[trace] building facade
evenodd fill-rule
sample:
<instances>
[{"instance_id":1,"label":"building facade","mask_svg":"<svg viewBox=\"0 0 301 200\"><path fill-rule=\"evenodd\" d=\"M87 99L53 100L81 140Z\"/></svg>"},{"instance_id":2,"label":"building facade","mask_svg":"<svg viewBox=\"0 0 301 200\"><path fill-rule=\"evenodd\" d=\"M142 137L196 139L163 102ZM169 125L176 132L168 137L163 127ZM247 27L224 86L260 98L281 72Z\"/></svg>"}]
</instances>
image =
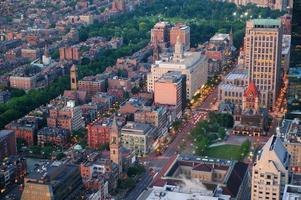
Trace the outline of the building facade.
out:
<instances>
[{"instance_id":1,"label":"building facade","mask_svg":"<svg viewBox=\"0 0 301 200\"><path fill-rule=\"evenodd\" d=\"M249 79L254 81L261 95L261 106L271 109L276 101L279 92L281 79L281 61L282 39L282 27L280 19L255 19L247 21L246 27L246 32L244 40L245 67L249 70Z\"/></svg>"},{"instance_id":2,"label":"building facade","mask_svg":"<svg viewBox=\"0 0 301 200\"><path fill-rule=\"evenodd\" d=\"M252 200L267 199L281 199L284 191L285 186L288 182L289 178L289 169L290 157L287 151L279 138L273 135L263 147L258 156L253 167L252 172L252 183L251 196Z\"/></svg>"},{"instance_id":3,"label":"building facade","mask_svg":"<svg viewBox=\"0 0 301 200\"><path fill-rule=\"evenodd\" d=\"M155 130L152 125L148 124L139 123L133 122L128 122L121 130L121 137L122 145L127 148L133 151L136 155L141 156L148 154L152 148L153 141L153 137Z\"/></svg>"},{"instance_id":4,"label":"building facade","mask_svg":"<svg viewBox=\"0 0 301 200\"><path fill-rule=\"evenodd\" d=\"M200 52L184 52L183 46L178 37L178 41L175 47L175 51L173 57L167 60L168 61L162 60L158 61L151 67L151 71L147 77L147 87L149 92L153 92L155 88L155 82L164 74L171 71L177 71L186 76L186 98L191 100L193 96L198 89L207 82L208 74L208 60L206 56L202 56Z\"/></svg>"},{"instance_id":5,"label":"building facade","mask_svg":"<svg viewBox=\"0 0 301 200\"><path fill-rule=\"evenodd\" d=\"M16 139L15 132L11 130L1 130L0 133L0 160L5 159L3 158L8 157L11 155L15 155L17 154L16 143Z\"/></svg>"}]
</instances>

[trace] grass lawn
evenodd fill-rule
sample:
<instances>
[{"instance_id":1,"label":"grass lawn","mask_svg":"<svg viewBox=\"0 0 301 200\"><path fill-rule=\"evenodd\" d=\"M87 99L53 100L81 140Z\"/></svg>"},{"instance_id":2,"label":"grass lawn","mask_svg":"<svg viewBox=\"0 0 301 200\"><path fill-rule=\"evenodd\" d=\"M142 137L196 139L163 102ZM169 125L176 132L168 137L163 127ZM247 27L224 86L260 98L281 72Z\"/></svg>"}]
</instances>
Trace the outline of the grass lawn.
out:
<instances>
[{"instance_id":1,"label":"grass lawn","mask_svg":"<svg viewBox=\"0 0 301 200\"><path fill-rule=\"evenodd\" d=\"M212 147L208 149L205 155L209 157L216 158L224 159L235 160L240 160L241 158L241 146L239 145L222 145L220 146Z\"/></svg>"}]
</instances>

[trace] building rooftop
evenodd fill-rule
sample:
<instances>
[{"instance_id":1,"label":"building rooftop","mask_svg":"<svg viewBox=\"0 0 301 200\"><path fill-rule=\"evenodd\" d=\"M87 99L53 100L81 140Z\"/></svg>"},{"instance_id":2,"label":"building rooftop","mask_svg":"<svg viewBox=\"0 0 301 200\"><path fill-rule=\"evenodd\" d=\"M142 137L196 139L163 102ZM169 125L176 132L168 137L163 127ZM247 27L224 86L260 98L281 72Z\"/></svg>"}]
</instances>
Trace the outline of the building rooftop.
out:
<instances>
[{"instance_id":1,"label":"building rooftop","mask_svg":"<svg viewBox=\"0 0 301 200\"><path fill-rule=\"evenodd\" d=\"M168 166L164 168L163 172L159 174L160 178L155 178L154 182L154 186L162 186L167 185L182 186L185 190L185 186L188 191L199 190L205 191L213 193L213 192L220 191L219 193L225 195L229 195L232 197L237 197L238 192L246 173L248 173L248 165L244 163L239 162L230 160L219 159L204 157L200 157L192 155L178 155L177 157L172 159L168 162ZM216 170L223 172L224 176L218 179L214 179L214 174L212 180L195 178L191 177L192 173L215 173ZM190 170L191 174L190 175L184 174L180 169L184 167L185 171Z\"/></svg>"},{"instance_id":2,"label":"building rooftop","mask_svg":"<svg viewBox=\"0 0 301 200\"><path fill-rule=\"evenodd\" d=\"M299 185L292 185L286 184L285 187L283 195L283 200L297 200L301 199L301 186Z\"/></svg>"},{"instance_id":3,"label":"building rooftop","mask_svg":"<svg viewBox=\"0 0 301 200\"><path fill-rule=\"evenodd\" d=\"M230 91L228 90L232 91L236 91L239 90L244 91L245 89L245 87L243 86L238 86L234 84L226 83L221 83L219 86L219 88L225 90Z\"/></svg>"},{"instance_id":4,"label":"building rooftop","mask_svg":"<svg viewBox=\"0 0 301 200\"><path fill-rule=\"evenodd\" d=\"M76 170L79 168L75 165L65 163L61 161L52 161L48 160L50 161L43 161L39 163L32 172L28 174L29 175L25 178L30 182L35 182L41 184L58 184L59 182L63 182L64 179Z\"/></svg>"},{"instance_id":5,"label":"building rooftop","mask_svg":"<svg viewBox=\"0 0 301 200\"><path fill-rule=\"evenodd\" d=\"M217 33L212 37L211 36L210 41L223 41L227 39L229 39L229 34Z\"/></svg>"},{"instance_id":6,"label":"building rooftop","mask_svg":"<svg viewBox=\"0 0 301 200\"><path fill-rule=\"evenodd\" d=\"M225 78L225 80L234 80L241 79L248 80L248 74L247 70L235 70L237 71L233 71L228 74Z\"/></svg>"},{"instance_id":7,"label":"building rooftop","mask_svg":"<svg viewBox=\"0 0 301 200\"><path fill-rule=\"evenodd\" d=\"M180 79L181 81L182 76L180 72L173 71L169 71L171 72L168 72L162 75L162 77L161 77L156 81L159 82L164 82L175 83L179 81Z\"/></svg>"},{"instance_id":8,"label":"building rooftop","mask_svg":"<svg viewBox=\"0 0 301 200\"><path fill-rule=\"evenodd\" d=\"M184 52L183 58L178 60L174 60L172 56L168 58L166 59L168 60L162 60L156 61L156 62L152 67L164 68L179 69L188 69L192 71L194 68L194 67L198 66L197 63L204 63L207 59L208 58L200 53L202 52Z\"/></svg>"},{"instance_id":9,"label":"building rooftop","mask_svg":"<svg viewBox=\"0 0 301 200\"><path fill-rule=\"evenodd\" d=\"M281 26L281 20L279 19L255 19L251 20L257 29L258 28L273 28Z\"/></svg>"},{"instance_id":10,"label":"building rooftop","mask_svg":"<svg viewBox=\"0 0 301 200\"><path fill-rule=\"evenodd\" d=\"M127 122L127 124L123 126L123 128L121 130L122 133L128 133L139 134L144 135L149 133L149 132L152 128L153 127L149 124L140 123L134 122Z\"/></svg>"}]
</instances>

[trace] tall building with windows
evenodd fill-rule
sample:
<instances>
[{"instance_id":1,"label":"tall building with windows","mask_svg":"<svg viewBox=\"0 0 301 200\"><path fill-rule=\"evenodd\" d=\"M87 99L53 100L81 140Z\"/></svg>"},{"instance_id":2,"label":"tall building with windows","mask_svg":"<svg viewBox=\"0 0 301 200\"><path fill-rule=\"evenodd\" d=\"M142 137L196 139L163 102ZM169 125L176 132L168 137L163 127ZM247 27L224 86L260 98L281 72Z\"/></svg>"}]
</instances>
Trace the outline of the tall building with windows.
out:
<instances>
[{"instance_id":1,"label":"tall building with windows","mask_svg":"<svg viewBox=\"0 0 301 200\"><path fill-rule=\"evenodd\" d=\"M254 81L261 95L261 106L266 108L271 109L276 100L280 88L281 76L281 61L282 39L282 27L280 19L254 19L247 21L246 27L246 32L244 40L245 66L249 72L249 79Z\"/></svg>"},{"instance_id":2,"label":"tall building with windows","mask_svg":"<svg viewBox=\"0 0 301 200\"><path fill-rule=\"evenodd\" d=\"M277 137L273 135L263 147L261 151L260 151L253 167L252 176L252 187L251 194L252 200L267 199L274 200L278 200L282 197L284 190L285 186L288 182L289 178L289 163L290 157L286 149L282 143L280 138Z\"/></svg>"},{"instance_id":3,"label":"tall building with windows","mask_svg":"<svg viewBox=\"0 0 301 200\"><path fill-rule=\"evenodd\" d=\"M147 77L147 87L149 92L153 92L155 89L155 82L162 77L165 73L170 72L179 72L186 77L186 98L191 100L193 96L198 89L207 82L208 74L208 58L200 53L202 52L197 52L185 51L179 35L177 38L177 42L175 45L175 51L172 57L168 57L166 60L162 59L163 60L156 61L156 63L152 65L151 70Z\"/></svg>"}]
</instances>

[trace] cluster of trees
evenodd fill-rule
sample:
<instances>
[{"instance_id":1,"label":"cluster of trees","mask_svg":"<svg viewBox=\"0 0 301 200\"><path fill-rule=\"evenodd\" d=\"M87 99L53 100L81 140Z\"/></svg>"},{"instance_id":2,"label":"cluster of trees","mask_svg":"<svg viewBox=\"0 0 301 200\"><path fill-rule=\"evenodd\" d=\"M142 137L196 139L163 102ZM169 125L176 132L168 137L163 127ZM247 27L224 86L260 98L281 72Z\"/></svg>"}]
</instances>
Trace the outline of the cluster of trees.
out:
<instances>
[{"instance_id":1,"label":"cluster of trees","mask_svg":"<svg viewBox=\"0 0 301 200\"><path fill-rule=\"evenodd\" d=\"M222 139L225 137L227 128L232 128L233 126L233 118L231 115L222 113L218 113L210 112L209 115L209 120L202 121L198 123L194 129L192 130L191 135L193 137L196 153L197 154L201 155L205 153L209 145L218 139Z\"/></svg>"},{"instance_id":2,"label":"cluster of trees","mask_svg":"<svg viewBox=\"0 0 301 200\"><path fill-rule=\"evenodd\" d=\"M54 98L60 94L66 89L69 87L69 77L60 77L54 83L47 87L42 89L38 89L29 91L27 94L13 98L9 101L7 103L3 104L0 105L0 128L2 128L8 123L23 116L30 111L36 108Z\"/></svg>"}]
</instances>

